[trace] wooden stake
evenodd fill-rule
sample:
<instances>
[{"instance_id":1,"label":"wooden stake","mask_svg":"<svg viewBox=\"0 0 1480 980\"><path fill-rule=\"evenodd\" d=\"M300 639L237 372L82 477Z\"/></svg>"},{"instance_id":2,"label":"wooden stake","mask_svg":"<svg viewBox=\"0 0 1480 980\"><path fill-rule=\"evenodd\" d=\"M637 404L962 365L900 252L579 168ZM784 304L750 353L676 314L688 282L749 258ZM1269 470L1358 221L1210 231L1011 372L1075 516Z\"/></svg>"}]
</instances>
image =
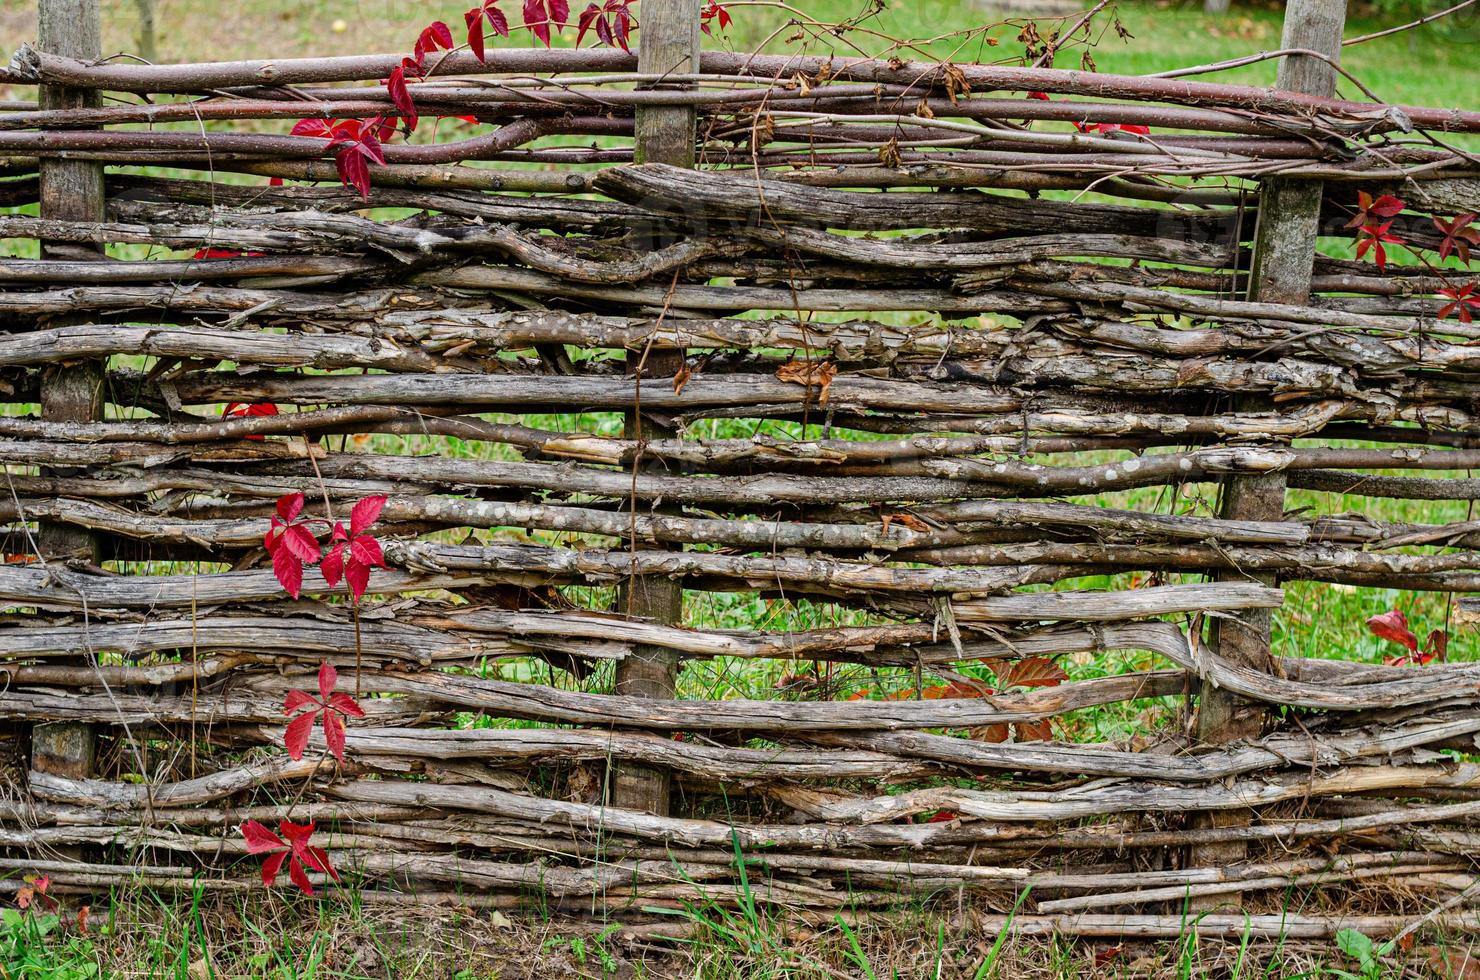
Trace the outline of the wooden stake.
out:
<instances>
[{"instance_id":1,"label":"wooden stake","mask_svg":"<svg viewBox=\"0 0 1480 980\"><path fill-rule=\"evenodd\" d=\"M39 163L41 217L66 221L102 221L104 217L104 166L95 162L49 159ZM98 0L38 0L38 47L45 52L86 61L101 56L101 18ZM42 418L60 422L90 422L102 418L103 364L89 361L78 366L58 367L47 373L41 387ZM92 775L95 758L95 729L90 725L73 723L35 725L32 741L32 767L38 771L77 779ZM96 564L100 557L98 536L72 525L42 524L38 536L38 547L47 560L80 558ZM102 103L96 91L41 85L40 108L55 110L98 108ZM42 242L42 255L47 259L92 260L102 257L94 245ZM46 323L47 327L65 325L63 317Z\"/></svg>"},{"instance_id":2,"label":"wooden stake","mask_svg":"<svg viewBox=\"0 0 1480 980\"><path fill-rule=\"evenodd\" d=\"M1309 300L1323 189L1321 181L1271 179L1262 184L1249 296L1250 301L1305 305ZM1347 0L1293 0L1287 5L1281 48L1314 50L1335 59L1339 58ZM1215 621L1211 636L1220 655L1229 662L1278 673L1271 651L1272 610L1258 609ZM1222 689L1205 687L1199 697L1196 736L1203 743L1222 743L1259 735L1265 710ZM1230 520L1279 521L1284 518L1285 473L1226 478L1220 517ZM1336 72L1328 61L1298 54L1281 60L1276 88L1325 97L1334 95ZM1244 841L1193 847L1190 860L1198 866L1236 863L1247 855ZM1196 824L1202 827L1247 825L1249 814L1232 811L1203 817ZM1239 894L1192 899L1194 908L1239 901ZM1241 404L1239 410L1258 410L1268 405ZM1222 577L1247 581L1251 576L1236 573ZM1253 576L1272 585L1274 575Z\"/></svg>"},{"instance_id":3,"label":"wooden stake","mask_svg":"<svg viewBox=\"0 0 1480 980\"><path fill-rule=\"evenodd\" d=\"M700 47L699 0L645 0L640 37L639 72L669 75L690 73L696 69ZM695 163L696 108L689 106L648 106L637 109L635 125L635 158L638 163L660 163L691 169ZM615 668L617 694L670 700L675 694L678 657L674 650L641 644ZM619 592L618 611L662 624L681 624L683 592L680 580L645 575L628 579ZM670 774L665 770L625 765L614 771L612 799L616 806L667 816L670 809ZM632 357L628 372L667 386L683 365L683 350L648 351ZM640 440L673 439L677 432L657 420L634 411L626 414L626 437Z\"/></svg>"}]
</instances>

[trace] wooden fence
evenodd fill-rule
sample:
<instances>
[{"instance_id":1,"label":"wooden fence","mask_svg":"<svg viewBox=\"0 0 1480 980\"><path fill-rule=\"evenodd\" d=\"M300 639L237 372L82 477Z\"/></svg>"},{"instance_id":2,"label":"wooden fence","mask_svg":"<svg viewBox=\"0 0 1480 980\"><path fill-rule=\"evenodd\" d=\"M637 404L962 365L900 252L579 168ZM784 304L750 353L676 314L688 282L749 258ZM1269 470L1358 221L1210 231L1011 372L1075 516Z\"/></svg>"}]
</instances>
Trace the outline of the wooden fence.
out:
<instances>
[{"instance_id":1,"label":"wooden fence","mask_svg":"<svg viewBox=\"0 0 1480 980\"><path fill-rule=\"evenodd\" d=\"M644 60L616 49L449 52L409 88L421 114L477 120L443 142L384 140L363 197L331 159L356 139L276 135L295 119L360 120L401 111L384 85L400 55L153 66L94 59L82 0L46 0L40 43L18 51L4 80L39 87L39 103L0 106L0 239L0 377L14 406L0 421L6 551L0 704L16 752L0 817L0 868L49 873L58 887L262 888L243 821L315 823L314 841L372 902L405 891L474 904L669 908L760 899L806 915L871 914L921 892L978 900L1028 931L1176 935L1186 904L1279 912L1287 888L1311 895L1305 915L1206 915L1203 930L1319 936L1347 923L1392 933L1422 905L1352 920L1355 890L1447 901L1438 925L1469 930L1479 801L1480 665L1389 666L1269 654L1269 622L1287 581L1454 593L1480 590L1480 522L1394 523L1361 513L1368 500L1474 501L1480 363L1463 217L1480 209L1480 163L1457 142L1480 130L1480 112L1336 100L1334 57L1286 56L1279 89L1039 68L702 52L685 25L696 4L650 4ZM344 520L356 500L387 498L374 534L385 556L360 604L309 566L299 600L286 594L263 542L296 492L314 517ZM284 753L285 697L315 690L322 661L360 696L340 762L316 726L302 760ZM1186 697L1184 722L1130 743L1055 741L1055 719L1126 702ZM813 612L816 629L727 629L700 600L717 594ZM1343 3L1293 3L1284 47L1338 54ZM771 696L733 679L757 658L785 664ZM1054 683L1078 653L1124 669ZM1370 239L1358 260L1315 251L1316 238ZM1286 487L1316 494L1323 508L1285 512ZM684 676L716 678L701 698Z\"/></svg>"}]
</instances>

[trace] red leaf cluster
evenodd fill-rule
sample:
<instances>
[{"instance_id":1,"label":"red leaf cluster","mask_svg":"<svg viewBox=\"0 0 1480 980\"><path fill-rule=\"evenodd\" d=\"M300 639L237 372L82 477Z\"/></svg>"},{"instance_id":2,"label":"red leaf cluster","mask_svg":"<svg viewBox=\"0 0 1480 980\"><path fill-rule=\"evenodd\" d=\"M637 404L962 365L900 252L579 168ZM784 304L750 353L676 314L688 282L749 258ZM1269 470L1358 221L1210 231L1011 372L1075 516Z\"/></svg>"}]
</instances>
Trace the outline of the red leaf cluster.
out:
<instances>
[{"instance_id":1,"label":"red leaf cluster","mask_svg":"<svg viewBox=\"0 0 1480 980\"><path fill-rule=\"evenodd\" d=\"M307 518L300 519L305 502L304 494L300 492L279 497L270 528L264 538L264 545L272 559L274 574L292 598L297 599L301 594L304 566L319 561L320 547Z\"/></svg>"},{"instance_id":2,"label":"red leaf cluster","mask_svg":"<svg viewBox=\"0 0 1480 980\"><path fill-rule=\"evenodd\" d=\"M345 741L345 721L347 717L364 718L366 712L350 694L335 692L338 677L336 668L324 661L318 673L319 698L302 691L290 691L285 700L284 715L291 715L295 712L302 712L288 724L285 734L285 745L290 757L295 761L302 759L316 719L321 717L325 740L331 754L342 763L344 759Z\"/></svg>"},{"instance_id":3,"label":"red leaf cluster","mask_svg":"<svg viewBox=\"0 0 1480 980\"><path fill-rule=\"evenodd\" d=\"M289 864L289 879L307 895L312 896L316 893L305 871L312 870L329 875L336 882L340 880L325 850L309 843L316 827L315 823L297 824L287 820L280 821L278 829L282 836L274 833L257 821L249 820L242 824L241 829L249 854L269 854L262 867L263 885L272 886L285 861Z\"/></svg>"},{"instance_id":4,"label":"red leaf cluster","mask_svg":"<svg viewBox=\"0 0 1480 980\"><path fill-rule=\"evenodd\" d=\"M1467 213L1457 216L1448 223L1437 217L1433 218L1434 226L1444 235L1439 248L1440 261L1447 260L1452 253L1468 265L1471 258L1470 247L1475 246L1480 247L1480 231L1472 226L1477 217L1476 213Z\"/></svg>"},{"instance_id":5,"label":"red leaf cluster","mask_svg":"<svg viewBox=\"0 0 1480 980\"><path fill-rule=\"evenodd\" d=\"M371 184L369 164L386 165L382 144L395 133L394 120L382 116L366 120L340 120L304 119L295 124L289 135L321 138L329 141L327 150L333 151L337 171L343 186L353 187L367 200Z\"/></svg>"},{"instance_id":6,"label":"red leaf cluster","mask_svg":"<svg viewBox=\"0 0 1480 980\"><path fill-rule=\"evenodd\" d=\"M1447 655L1448 633L1441 629L1432 630L1421 648L1417 637L1409 627L1406 616L1397 609L1367 619L1367 626L1372 633L1380 638L1401 644L1409 651L1406 655L1386 657L1384 662L1392 667L1410 664L1425 665L1437 659L1443 661Z\"/></svg>"},{"instance_id":7,"label":"red leaf cluster","mask_svg":"<svg viewBox=\"0 0 1480 980\"><path fill-rule=\"evenodd\" d=\"M422 30L413 49L413 60L418 67L423 67L426 56L439 50L453 51L454 43L451 31L447 24L441 21L434 21Z\"/></svg>"},{"instance_id":8,"label":"red leaf cluster","mask_svg":"<svg viewBox=\"0 0 1480 980\"><path fill-rule=\"evenodd\" d=\"M721 31L727 30L732 22L732 18L727 8L715 0L709 0L708 4L701 10L700 19L700 30L707 35L712 33L712 23L716 23Z\"/></svg>"},{"instance_id":9,"label":"red leaf cluster","mask_svg":"<svg viewBox=\"0 0 1480 980\"><path fill-rule=\"evenodd\" d=\"M1476 295L1477 285L1474 281L1460 287L1449 287L1438 290L1441 296L1452 301L1439 309L1438 319L1446 319L1452 315L1456 315L1461 323L1473 323L1475 311L1480 311L1480 295Z\"/></svg>"},{"instance_id":10,"label":"red leaf cluster","mask_svg":"<svg viewBox=\"0 0 1480 980\"><path fill-rule=\"evenodd\" d=\"M1392 221L1379 224L1365 224L1359 227L1357 235L1356 259L1361 260L1370 249L1379 271L1385 271L1387 255L1383 244L1404 244L1402 239L1390 233Z\"/></svg>"},{"instance_id":11,"label":"red leaf cluster","mask_svg":"<svg viewBox=\"0 0 1480 980\"><path fill-rule=\"evenodd\" d=\"M370 568L386 568L380 542L365 534L378 518L387 501L385 496L379 495L363 498L353 506L349 531L338 521L332 525L330 550L324 554L313 530L314 525L329 526L328 520L301 516L306 497L300 492L279 497L271 526L264 538L264 546L272 559L274 573L287 592L296 600L301 593L304 566L318 564L327 584L334 588L342 579L348 581L355 603L359 602L368 587Z\"/></svg>"},{"instance_id":12,"label":"red leaf cluster","mask_svg":"<svg viewBox=\"0 0 1480 980\"><path fill-rule=\"evenodd\" d=\"M1374 199L1370 194L1364 191L1358 191L1358 211L1343 227L1350 229L1359 229L1365 226L1374 226L1381 223L1382 219L1393 219L1407 207L1402 200L1390 195L1382 195Z\"/></svg>"},{"instance_id":13,"label":"red leaf cluster","mask_svg":"<svg viewBox=\"0 0 1480 980\"><path fill-rule=\"evenodd\" d=\"M579 18L576 45L579 46L588 30L592 30L600 41L609 46L619 46L624 50L630 50L629 43L630 34L637 26L630 9L631 0L604 0L603 4L591 2ZM701 28L705 24L701 17Z\"/></svg>"},{"instance_id":14,"label":"red leaf cluster","mask_svg":"<svg viewBox=\"0 0 1480 980\"><path fill-rule=\"evenodd\" d=\"M329 586L336 586L342 577L347 581L357 603L367 589L371 567L385 568L383 553L379 542L365 533L377 520L387 501L386 496L371 496L359 500L352 508L350 526L347 533L342 523L336 521L332 531L330 549L321 562L321 571Z\"/></svg>"}]
</instances>

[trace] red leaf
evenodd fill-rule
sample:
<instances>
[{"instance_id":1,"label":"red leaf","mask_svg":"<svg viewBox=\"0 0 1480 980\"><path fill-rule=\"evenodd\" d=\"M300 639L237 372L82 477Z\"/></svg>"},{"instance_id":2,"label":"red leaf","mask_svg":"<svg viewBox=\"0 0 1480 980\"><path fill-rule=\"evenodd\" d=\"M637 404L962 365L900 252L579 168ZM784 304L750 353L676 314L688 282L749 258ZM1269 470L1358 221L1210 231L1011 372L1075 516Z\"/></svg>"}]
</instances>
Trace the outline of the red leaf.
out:
<instances>
[{"instance_id":1,"label":"red leaf","mask_svg":"<svg viewBox=\"0 0 1480 980\"><path fill-rule=\"evenodd\" d=\"M367 590L370 572L369 567L356 561L350 561L346 567L345 576L354 598L357 602Z\"/></svg>"},{"instance_id":2,"label":"red leaf","mask_svg":"<svg viewBox=\"0 0 1480 980\"><path fill-rule=\"evenodd\" d=\"M924 823L940 823L951 822L959 819L959 815L954 811L942 809L938 811L927 819Z\"/></svg>"},{"instance_id":3,"label":"red leaf","mask_svg":"<svg viewBox=\"0 0 1480 980\"><path fill-rule=\"evenodd\" d=\"M316 825L312 822L305 824L297 824L287 820L282 820L279 825L279 832L292 843L294 851L299 851L307 842L314 832Z\"/></svg>"},{"instance_id":4,"label":"red leaf","mask_svg":"<svg viewBox=\"0 0 1480 980\"><path fill-rule=\"evenodd\" d=\"M1392 221L1378 225L1364 225L1359 229L1356 256L1360 260L1370 248L1373 252L1379 271L1385 271L1386 253L1382 243L1403 244L1402 239L1389 233Z\"/></svg>"},{"instance_id":5,"label":"red leaf","mask_svg":"<svg viewBox=\"0 0 1480 980\"><path fill-rule=\"evenodd\" d=\"M300 861L295 857L289 860L289 879L306 894L311 897L315 895L313 887Z\"/></svg>"},{"instance_id":6,"label":"red leaf","mask_svg":"<svg viewBox=\"0 0 1480 980\"><path fill-rule=\"evenodd\" d=\"M378 541L374 538L367 536L356 537L351 544L351 564L358 564L368 567L385 567L382 549Z\"/></svg>"},{"instance_id":7,"label":"red leaf","mask_svg":"<svg viewBox=\"0 0 1480 980\"><path fill-rule=\"evenodd\" d=\"M416 109L405 80L405 75L403 67L398 67L392 71L385 83L393 104L406 120L409 126L414 129L419 121Z\"/></svg>"},{"instance_id":8,"label":"red leaf","mask_svg":"<svg viewBox=\"0 0 1480 980\"><path fill-rule=\"evenodd\" d=\"M345 739L345 728L343 718L339 713L332 711L323 711L323 726L325 739L330 753L341 762L344 762Z\"/></svg>"},{"instance_id":9,"label":"red leaf","mask_svg":"<svg viewBox=\"0 0 1480 980\"><path fill-rule=\"evenodd\" d=\"M304 861L311 869L327 874L335 881L339 881L340 877L330 862L327 852L321 848L309 846L304 849Z\"/></svg>"},{"instance_id":10,"label":"red leaf","mask_svg":"<svg viewBox=\"0 0 1480 980\"><path fill-rule=\"evenodd\" d=\"M305 504L305 497L302 492L282 496L277 500L276 508L278 515L285 521L293 521L302 510Z\"/></svg>"},{"instance_id":11,"label":"red leaf","mask_svg":"<svg viewBox=\"0 0 1480 980\"><path fill-rule=\"evenodd\" d=\"M295 691L288 692L285 700L284 715L290 715L299 710L317 703L307 692Z\"/></svg>"},{"instance_id":12,"label":"red leaf","mask_svg":"<svg viewBox=\"0 0 1480 980\"><path fill-rule=\"evenodd\" d=\"M1366 624L1371 632L1380 638L1399 643L1416 653L1419 645L1417 637L1409 628L1405 615L1400 610L1392 610L1386 613L1374 616L1367 620Z\"/></svg>"},{"instance_id":13,"label":"red leaf","mask_svg":"<svg viewBox=\"0 0 1480 980\"><path fill-rule=\"evenodd\" d=\"M569 19L569 6L567 0L524 0L523 5L524 26L548 47L551 41L551 25L555 24L557 33L565 27Z\"/></svg>"},{"instance_id":14,"label":"red leaf","mask_svg":"<svg viewBox=\"0 0 1480 980\"><path fill-rule=\"evenodd\" d=\"M368 199L371 184L367 151L367 144L363 142L356 142L340 149L335 155L336 170L343 186L355 188L363 199ZM379 153L378 144L374 153L380 157L379 162L383 162L383 155Z\"/></svg>"},{"instance_id":15,"label":"red leaf","mask_svg":"<svg viewBox=\"0 0 1480 980\"><path fill-rule=\"evenodd\" d=\"M272 553L272 563L275 577L292 598L298 599L302 589L303 563L285 547L276 547ZM277 540L281 541L281 534Z\"/></svg>"},{"instance_id":16,"label":"red leaf","mask_svg":"<svg viewBox=\"0 0 1480 980\"><path fill-rule=\"evenodd\" d=\"M1473 311L1480 311L1480 296L1476 295L1477 284L1472 282L1462 287L1447 287L1439 290L1440 295L1453 300L1438 311L1438 319L1445 319L1457 313L1460 323L1469 323L1473 321Z\"/></svg>"},{"instance_id":17,"label":"red leaf","mask_svg":"<svg viewBox=\"0 0 1480 980\"><path fill-rule=\"evenodd\" d=\"M727 9L715 0L709 0L708 5L701 11L700 20L701 29L706 35L711 33L710 20L716 20L721 30L725 30L730 26L731 18Z\"/></svg>"},{"instance_id":18,"label":"red leaf","mask_svg":"<svg viewBox=\"0 0 1480 980\"><path fill-rule=\"evenodd\" d=\"M290 131L290 135L334 139L334 128L336 124L332 121L318 118L307 118L297 121Z\"/></svg>"},{"instance_id":19,"label":"red leaf","mask_svg":"<svg viewBox=\"0 0 1480 980\"><path fill-rule=\"evenodd\" d=\"M496 35L509 37L509 28L506 15L495 5L499 0L484 0L481 6L472 8L463 15L468 28L468 41L471 50L480 61L485 60L485 37L482 24L485 19Z\"/></svg>"},{"instance_id":20,"label":"red leaf","mask_svg":"<svg viewBox=\"0 0 1480 980\"><path fill-rule=\"evenodd\" d=\"M1470 245L1480 246L1480 231L1470 227L1477 217L1476 213L1467 213L1458 216L1447 223L1437 217L1432 219L1437 229L1444 234L1439 250L1440 259L1445 260L1453 253L1468 265L1470 258Z\"/></svg>"},{"instance_id":21,"label":"red leaf","mask_svg":"<svg viewBox=\"0 0 1480 980\"><path fill-rule=\"evenodd\" d=\"M75 921L76 928L81 935L86 935L88 931L88 926L90 914L90 906L84 905L79 908L76 914Z\"/></svg>"},{"instance_id":22,"label":"red leaf","mask_svg":"<svg viewBox=\"0 0 1480 980\"><path fill-rule=\"evenodd\" d=\"M388 499L385 495L376 495L363 498L356 502L352 510L349 531L351 537L359 536L377 521Z\"/></svg>"},{"instance_id":23,"label":"red leaf","mask_svg":"<svg viewBox=\"0 0 1480 980\"><path fill-rule=\"evenodd\" d=\"M1437 658L1441 662L1447 660L1447 654L1448 632L1442 629L1434 629L1429 634L1425 642L1423 654L1420 658L1420 663L1427 663Z\"/></svg>"},{"instance_id":24,"label":"red leaf","mask_svg":"<svg viewBox=\"0 0 1480 980\"><path fill-rule=\"evenodd\" d=\"M302 760L318 711L305 711L290 722L286 729L285 736L285 746L291 759L295 761Z\"/></svg>"},{"instance_id":25,"label":"red leaf","mask_svg":"<svg viewBox=\"0 0 1480 980\"><path fill-rule=\"evenodd\" d=\"M243 403L233 402L226 405L222 414L223 418L262 417L279 415L278 406L272 403ZM249 434L244 438L255 441L264 441L264 437L259 434Z\"/></svg>"},{"instance_id":26,"label":"red leaf","mask_svg":"<svg viewBox=\"0 0 1480 980\"><path fill-rule=\"evenodd\" d=\"M283 863L288 857L289 852L285 850L269 856L264 862L262 869L262 882L269 887L273 885Z\"/></svg>"},{"instance_id":27,"label":"red leaf","mask_svg":"<svg viewBox=\"0 0 1480 980\"><path fill-rule=\"evenodd\" d=\"M413 57L418 65L424 63L426 55L441 49L452 50L454 46L452 35L449 27L443 21L434 21L425 28L418 37L413 50Z\"/></svg>"},{"instance_id":28,"label":"red leaf","mask_svg":"<svg viewBox=\"0 0 1480 980\"><path fill-rule=\"evenodd\" d=\"M328 701L331 707L347 716L361 718L366 716L363 708L351 695L341 692L334 692Z\"/></svg>"},{"instance_id":29,"label":"red leaf","mask_svg":"<svg viewBox=\"0 0 1480 980\"><path fill-rule=\"evenodd\" d=\"M312 531L304 524L296 523L283 527L280 538L285 549L296 558L305 563L310 564L317 562L321 556L320 546Z\"/></svg>"},{"instance_id":30,"label":"red leaf","mask_svg":"<svg viewBox=\"0 0 1480 980\"><path fill-rule=\"evenodd\" d=\"M483 7L474 7L465 12L464 17L467 29L467 38L470 50L481 61L485 60L485 38L482 24L483 20Z\"/></svg>"},{"instance_id":31,"label":"red leaf","mask_svg":"<svg viewBox=\"0 0 1480 980\"><path fill-rule=\"evenodd\" d=\"M580 46L586 33L597 20L601 19L602 14L601 9L597 4L591 3L581 14L578 21L578 33L575 46Z\"/></svg>"},{"instance_id":32,"label":"red leaf","mask_svg":"<svg viewBox=\"0 0 1480 980\"><path fill-rule=\"evenodd\" d=\"M1391 195L1381 195L1365 209L1384 218L1392 218L1405 209L1405 202Z\"/></svg>"},{"instance_id":33,"label":"red leaf","mask_svg":"<svg viewBox=\"0 0 1480 980\"><path fill-rule=\"evenodd\" d=\"M1356 214L1344 227L1350 229L1375 224L1374 215L1378 218L1392 218L1404 210L1405 205L1403 201L1390 195L1383 195L1375 200L1366 191L1358 191L1358 209Z\"/></svg>"},{"instance_id":34,"label":"red leaf","mask_svg":"<svg viewBox=\"0 0 1480 980\"><path fill-rule=\"evenodd\" d=\"M336 587L343 578L345 565L344 558L344 542L339 542L332 547L322 560L319 567L325 581L331 588Z\"/></svg>"},{"instance_id":35,"label":"red leaf","mask_svg":"<svg viewBox=\"0 0 1480 980\"><path fill-rule=\"evenodd\" d=\"M325 660L321 665L318 675L318 685L321 698L327 703L330 696L337 684L337 670Z\"/></svg>"},{"instance_id":36,"label":"red leaf","mask_svg":"<svg viewBox=\"0 0 1480 980\"><path fill-rule=\"evenodd\" d=\"M257 854L276 849L288 847L286 842L260 823L254 820L247 820L241 826L241 830L246 841L249 854Z\"/></svg>"}]
</instances>

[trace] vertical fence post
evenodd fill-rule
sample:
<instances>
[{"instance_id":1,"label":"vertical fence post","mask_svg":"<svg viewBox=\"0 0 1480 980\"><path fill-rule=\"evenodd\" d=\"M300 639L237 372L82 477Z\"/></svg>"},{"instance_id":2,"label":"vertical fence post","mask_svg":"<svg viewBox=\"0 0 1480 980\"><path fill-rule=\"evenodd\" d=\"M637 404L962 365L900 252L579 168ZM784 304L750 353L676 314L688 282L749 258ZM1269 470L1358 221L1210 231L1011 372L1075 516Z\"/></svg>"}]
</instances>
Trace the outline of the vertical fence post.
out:
<instances>
[{"instance_id":1,"label":"vertical fence post","mask_svg":"<svg viewBox=\"0 0 1480 980\"><path fill-rule=\"evenodd\" d=\"M100 162L44 159L39 164L41 217L50 219L97 222L104 218L104 170ZM84 60L101 57L101 20L99 0L38 0L38 48L44 52ZM43 376L40 398L43 419L70 422L93 421L102 417L103 366L91 362L78 365L53 367ZM91 725L72 723L35 724L32 734L32 765L35 770L73 778L92 776L95 753L95 731ZM100 559L97 537L82 529L64 525L42 525L38 535L38 547L46 559L81 557L96 564ZM41 109L95 108L101 104L98 92L43 85L39 88ZM43 258L83 260L100 258L98 249L88 245L42 242Z\"/></svg>"},{"instance_id":2,"label":"vertical fence post","mask_svg":"<svg viewBox=\"0 0 1480 980\"><path fill-rule=\"evenodd\" d=\"M1309 299L1323 191L1322 181L1274 178L1261 183L1249 286L1250 300L1304 305ZM1339 59L1347 0L1291 0L1286 7L1281 47L1310 50ZM1258 735L1263 711L1224 690L1205 686L1199 696L1196 736L1205 745ZM1248 610L1238 619L1215 620L1212 634L1220 656L1232 662L1262 670L1274 670L1271 648L1271 610ZM1220 517L1231 520L1279 521L1284 518L1285 477L1283 473L1225 478ZM1327 97L1335 94L1336 71L1325 60L1294 54L1281 59L1276 88ZM1195 866L1221 866L1241 860L1247 852L1244 843L1234 842L1194 847L1190 862ZM1212 813L1205 818L1210 826L1228 826L1248 821L1246 812ZM1240 405L1251 411L1267 406L1267 402L1252 400ZM1246 581L1250 576L1234 573L1221 577ZM1273 576L1258 576L1271 585Z\"/></svg>"},{"instance_id":3,"label":"vertical fence post","mask_svg":"<svg viewBox=\"0 0 1480 980\"><path fill-rule=\"evenodd\" d=\"M643 0L637 64L641 73L660 75L690 74L698 70L700 42L699 0ZM635 158L637 163L661 163L690 169L695 163L696 109L683 106L639 106L635 115ZM616 668L615 688L618 694L670 700L675 695L678 658L672 650L639 644ZM659 576L633 577L619 590L619 610L628 615L671 624L682 622L682 583ZM665 771L625 764L614 773L612 797L614 805L666 816L670 807L670 777ZM684 363L682 351L650 351L629 354L629 373L640 375L639 382L669 383ZM675 436L674 430L634 410L626 414L626 437L643 441ZM664 87L687 88L688 83L658 83Z\"/></svg>"}]
</instances>

